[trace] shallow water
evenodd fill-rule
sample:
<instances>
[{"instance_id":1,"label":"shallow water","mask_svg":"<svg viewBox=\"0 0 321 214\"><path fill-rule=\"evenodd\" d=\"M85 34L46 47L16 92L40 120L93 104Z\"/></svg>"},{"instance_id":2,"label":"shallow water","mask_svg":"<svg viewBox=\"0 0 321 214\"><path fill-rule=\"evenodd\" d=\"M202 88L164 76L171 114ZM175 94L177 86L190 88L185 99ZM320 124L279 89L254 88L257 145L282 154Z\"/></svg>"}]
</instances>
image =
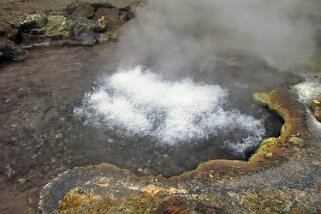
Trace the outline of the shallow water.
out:
<instances>
[{"instance_id":1,"label":"shallow water","mask_svg":"<svg viewBox=\"0 0 321 214\"><path fill-rule=\"evenodd\" d=\"M100 76L115 72L117 62L113 60L114 44L108 44L92 47L61 47L39 48L30 50L30 55L24 62L5 62L0 65L0 165L0 172L4 182L0 184L1 212L15 199L23 201L17 207L26 202L25 198L31 197L30 204L35 204L37 191L43 185L54 175L72 167L107 162L129 170L140 175L144 173L167 176L172 176L197 167L197 165L207 160L224 158L231 159L247 159L253 151L247 151L246 156L234 155L221 144L223 138L237 138L239 133L229 133L212 140L199 143L179 144L175 146L154 144L142 137L129 139L103 129L84 125L73 113L75 107L80 106L83 95L100 82ZM191 67L190 78L196 81L201 81L207 84L218 84L229 90L229 106L258 119L265 119L266 136L278 136L282 121L279 117L253 102L252 97L253 92L269 90L276 87L292 84L298 81L297 77L287 73L277 74L270 68L258 60L240 55L231 56L241 61L243 66L228 65L214 59L212 68L202 69L196 67Z\"/></svg>"}]
</instances>

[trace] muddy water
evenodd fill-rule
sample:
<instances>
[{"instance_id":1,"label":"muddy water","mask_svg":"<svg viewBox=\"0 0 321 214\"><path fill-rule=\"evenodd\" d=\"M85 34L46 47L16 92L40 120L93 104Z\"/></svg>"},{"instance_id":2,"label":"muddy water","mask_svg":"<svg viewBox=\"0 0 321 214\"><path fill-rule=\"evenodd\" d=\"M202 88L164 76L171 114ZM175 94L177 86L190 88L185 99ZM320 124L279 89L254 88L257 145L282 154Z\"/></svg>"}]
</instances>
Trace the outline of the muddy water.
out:
<instances>
[{"instance_id":1,"label":"muddy water","mask_svg":"<svg viewBox=\"0 0 321 214\"><path fill-rule=\"evenodd\" d=\"M53 176L72 167L105 162L112 163L120 167L126 168L138 174L150 173L156 175L169 176L176 175L184 171L193 169L200 163L210 159L226 158L231 159L245 159L249 156L237 157L228 152L213 146L213 141L196 144L171 147L158 146L142 139L128 139L119 137L100 129L87 127L74 117L73 110L75 106L79 106L85 92L89 91L103 74L111 73L115 70L113 56L115 49L114 43L91 47L62 47L38 48L29 51L30 55L25 61L18 63L4 62L0 64L0 173L2 179L0 185L0 213L12 211L25 211L28 204L36 207L37 191ZM228 59L236 58L241 60L243 66L227 65L220 60L216 61L214 67L206 69L192 68L200 71L193 78L209 84L219 84L230 91L230 105L257 118L264 118L268 136L277 136L279 132L282 122L276 115L257 105L252 100L252 93L271 89L280 86L288 85L298 81L297 77L287 73L277 74L262 62L250 60L246 57L230 55Z\"/></svg>"}]
</instances>

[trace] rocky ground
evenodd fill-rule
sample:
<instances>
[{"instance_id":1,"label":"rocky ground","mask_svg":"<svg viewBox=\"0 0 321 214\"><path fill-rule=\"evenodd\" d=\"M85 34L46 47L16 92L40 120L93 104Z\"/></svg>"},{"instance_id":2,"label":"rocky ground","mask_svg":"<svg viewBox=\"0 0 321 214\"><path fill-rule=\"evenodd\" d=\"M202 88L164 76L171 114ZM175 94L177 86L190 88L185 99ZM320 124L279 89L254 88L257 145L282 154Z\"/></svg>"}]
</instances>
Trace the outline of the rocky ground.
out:
<instances>
[{"instance_id":1,"label":"rocky ground","mask_svg":"<svg viewBox=\"0 0 321 214\"><path fill-rule=\"evenodd\" d=\"M78 105L85 92L95 85L101 75L113 71L116 63L113 58L119 27L132 18L137 2L129 0L87 0L82 3L63 0L12 0L6 1L0 0L0 183L0 213L37 213L40 190L46 185L41 194L40 209L45 213L59 211L63 213L150 213L234 213L236 209L241 213L321 213L321 192L320 122L320 91L316 85L320 85L320 57L316 56L316 63L305 69L314 72L306 78L315 85L292 86L303 81L302 77L287 72L279 73L259 60L244 61L240 55L226 56L214 60L218 65L219 80L229 87L235 87L235 82L249 86L245 89L233 88L230 101L237 104L242 111L253 112L259 116L270 115L267 109L252 103L252 93L259 91L270 91L274 88L281 88L270 94L259 94L256 98L280 114L285 121L281 137L266 140L249 162L239 161L210 161L201 165L197 170L193 170L200 163L210 160L211 147L197 148L181 148L171 151L153 147L143 142L134 142L130 144L123 139L115 139L113 135L86 127L73 116L73 108ZM212 84L218 78L204 72L203 77ZM193 156L188 151L203 150L210 151ZM52 47L34 47L39 45ZM88 45L103 43L95 46ZM233 76L233 83L229 82ZM182 174L185 170L192 170ZM305 97L302 101L299 96ZM178 175L170 178L163 178Z\"/></svg>"},{"instance_id":2,"label":"rocky ground","mask_svg":"<svg viewBox=\"0 0 321 214\"><path fill-rule=\"evenodd\" d=\"M86 1L79 2L59 1L54 3L50 1L28 1L26 2L12 1L1 3L0 32L0 57L19 61L23 59L27 56L26 48L34 46L65 45L90 45L116 39L120 26L129 20L134 17L134 9L140 3L133 1Z\"/></svg>"},{"instance_id":3,"label":"rocky ground","mask_svg":"<svg viewBox=\"0 0 321 214\"><path fill-rule=\"evenodd\" d=\"M98 213L236 213L266 213L321 213L321 194L320 187L321 165L320 148L320 125L307 109L308 105L298 102L298 93L303 92L294 88L290 89L283 88L267 93L261 93L256 95L257 100L268 105L282 116L285 121L280 137L265 140L257 152L248 162L234 161L210 161L200 165L197 169L175 177L167 178L151 176L138 177L126 170L120 169L112 165L104 164L91 167L77 168L62 174L47 184L42 193L40 206L45 213Z\"/></svg>"},{"instance_id":4,"label":"rocky ground","mask_svg":"<svg viewBox=\"0 0 321 214\"><path fill-rule=\"evenodd\" d=\"M113 50L112 46L106 53L104 46L100 48L104 55L99 57L99 48L88 48L84 47L66 48L59 47L64 44L85 46L116 39L117 33L120 26L131 18L131 6L136 1L86 1L82 2L64 1L39 1L0 1L0 55L1 95L0 107L1 117L0 140L1 152L0 213L18 213L37 212L38 191L53 174L53 169L60 171L67 167L71 163L67 156L61 157L61 153L69 154L73 149L67 149L61 140L68 131L62 134L64 124L71 112L75 94L79 93L79 100L88 84L80 89L77 85L74 89L81 91L69 91L70 83L73 82L78 85L82 85L85 78L89 81L94 73L86 73L91 69L95 70L95 64L101 65L104 57L108 57ZM38 45L43 46L58 45L57 48L48 49L26 50ZM54 101L51 96L58 91L66 94L61 99ZM44 88L41 84L46 84L50 83L53 87ZM20 61L28 59L20 63L14 63L9 60ZM43 57L43 63L38 63L39 57ZM53 128L53 120L59 121ZM56 66L62 73L56 73ZM98 60L91 61L94 57ZM29 121L32 117L36 120ZM74 97L70 100L66 97ZM53 143L51 148L49 141Z\"/></svg>"}]
</instances>

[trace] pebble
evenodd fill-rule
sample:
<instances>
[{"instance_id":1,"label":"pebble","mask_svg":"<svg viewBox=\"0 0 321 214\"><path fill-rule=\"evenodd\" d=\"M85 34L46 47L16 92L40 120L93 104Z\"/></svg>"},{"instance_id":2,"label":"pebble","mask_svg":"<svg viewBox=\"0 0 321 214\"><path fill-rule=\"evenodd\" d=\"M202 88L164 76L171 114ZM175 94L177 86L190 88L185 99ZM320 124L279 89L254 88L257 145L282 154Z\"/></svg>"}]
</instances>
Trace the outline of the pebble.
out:
<instances>
[{"instance_id":1,"label":"pebble","mask_svg":"<svg viewBox=\"0 0 321 214\"><path fill-rule=\"evenodd\" d=\"M273 153L268 153L266 154L265 155L266 158L271 158L273 155Z\"/></svg>"},{"instance_id":2,"label":"pebble","mask_svg":"<svg viewBox=\"0 0 321 214\"><path fill-rule=\"evenodd\" d=\"M138 168L137 171L138 172L142 173L144 170L142 168Z\"/></svg>"},{"instance_id":3,"label":"pebble","mask_svg":"<svg viewBox=\"0 0 321 214\"><path fill-rule=\"evenodd\" d=\"M19 178L18 181L20 184L24 184L27 180L28 179L23 178Z\"/></svg>"},{"instance_id":4,"label":"pebble","mask_svg":"<svg viewBox=\"0 0 321 214\"><path fill-rule=\"evenodd\" d=\"M144 174L148 174L149 170L148 168L144 168L143 172Z\"/></svg>"},{"instance_id":5,"label":"pebble","mask_svg":"<svg viewBox=\"0 0 321 214\"><path fill-rule=\"evenodd\" d=\"M107 141L109 143L114 143L114 139L112 138L108 138Z\"/></svg>"},{"instance_id":6,"label":"pebble","mask_svg":"<svg viewBox=\"0 0 321 214\"><path fill-rule=\"evenodd\" d=\"M64 136L60 133L59 133L55 135L55 139L60 139Z\"/></svg>"}]
</instances>

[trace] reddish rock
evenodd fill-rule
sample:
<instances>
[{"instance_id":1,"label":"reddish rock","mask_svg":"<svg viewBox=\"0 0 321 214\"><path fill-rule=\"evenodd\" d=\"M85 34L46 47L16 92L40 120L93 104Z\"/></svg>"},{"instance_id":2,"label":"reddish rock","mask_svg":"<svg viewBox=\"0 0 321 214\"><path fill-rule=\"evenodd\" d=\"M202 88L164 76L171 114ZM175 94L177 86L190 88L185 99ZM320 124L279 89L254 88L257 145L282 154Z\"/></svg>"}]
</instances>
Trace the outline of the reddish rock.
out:
<instances>
[{"instance_id":1,"label":"reddish rock","mask_svg":"<svg viewBox=\"0 0 321 214\"><path fill-rule=\"evenodd\" d=\"M101 8L97 10L94 17L93 18L94 21L97 21L103 17L105 17L108 21L108 23L112 25L112 24L120 22L119 21L119 10L116 8Z\"/></svg>"}]
</instances>

